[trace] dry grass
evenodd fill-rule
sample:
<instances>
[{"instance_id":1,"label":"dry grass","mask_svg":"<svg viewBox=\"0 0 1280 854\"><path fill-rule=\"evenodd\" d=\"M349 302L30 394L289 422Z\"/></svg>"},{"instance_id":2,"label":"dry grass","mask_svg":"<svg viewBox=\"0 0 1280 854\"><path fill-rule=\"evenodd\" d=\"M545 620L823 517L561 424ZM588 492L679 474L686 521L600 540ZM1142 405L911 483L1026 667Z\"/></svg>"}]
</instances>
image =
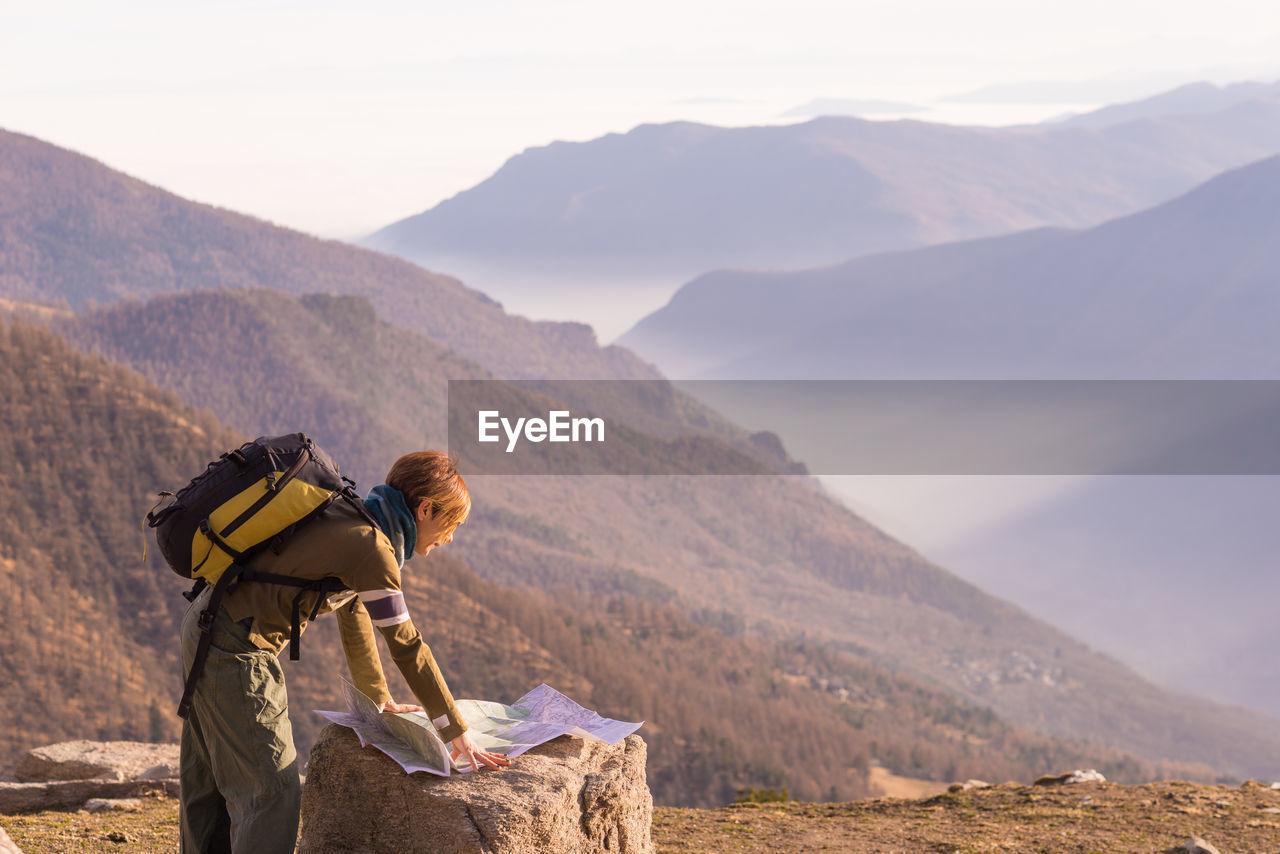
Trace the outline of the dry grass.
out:
<instances>
[{"instance_id":1,"label":"dry grass","mask_svg":"<svg viewBox=\"0 0 1280 854\"><path fill-rule=\"evenodd\" d=\"M140 798L141 809L135 812L110 811L91 814L83 810L53 810L3 817L0 822L13 840L25 854L67 854L85 852L114 852L120 854L172 854L178 848L178 800L159 793Z\"/></svg>"},{"instance_id":2,"label":"dry grass","mask_svg":"<svg viewBox=\"0 0 1280 854\"><path fill-rule=\"evenodd\" d=\"M1215 844L1223 854L1271 854L1280 849L1280 792L1252 782L1236 789L1176 782L1131 786L1102 783L1038 788L1011 784L986 789L944 794L924 800L881 799L832 804L797 803L736 805L715 810L662 809L655 812L654 835L658 854L693 852L741 852L747 854L842 852L849 854L977 854L981 852L1101 853L1138 852L1149 854L1179 849L1193 835Z\"/></svg>"},{"instance_id":3,"label":"dry grass","mask_svg":"<svg viewBox=\"0 0 1280 854\"><path fill-rule=\"evenodd\" d=\"M1129 787L1106 783L1050 787L1007 785L916 800L885 798L842 803L741 804L712 810L655 808L653 832L657 854L764 854L824 852L855 854L978 854L982 852L1081 852L1144 852L1166 852L1182 846L1191 835L1205 838L1225 854L1273 854L1280 849L1280 791L1251 782L1235 788L1174 782ZM143 799L141 811L91 814L83 811L52 811L3 817L2 824L26 854L73 852L135 852L139 854L172 854L177 847L177 802L159 794Z\"/></svg>"},{"instance_id":4,"label":"dry grass","mask_svg":"<svg viewBox=\"0 0 1280 854\"><path fill-rule=\"evenodd\" d=\"M895 775L882 766L876 766L869 769L868 781L873 793L882 797L915 799L932 797L947 791L947 783Z\"/></svg>"}]
</instances>

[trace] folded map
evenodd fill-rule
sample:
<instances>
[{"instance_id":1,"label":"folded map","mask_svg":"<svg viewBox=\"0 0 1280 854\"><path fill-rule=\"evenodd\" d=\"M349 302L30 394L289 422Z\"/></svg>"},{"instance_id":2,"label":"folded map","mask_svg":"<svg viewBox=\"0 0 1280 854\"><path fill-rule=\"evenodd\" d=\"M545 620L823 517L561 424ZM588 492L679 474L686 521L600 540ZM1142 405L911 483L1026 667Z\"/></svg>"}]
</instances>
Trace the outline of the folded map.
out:
<instances>
[{"instance_id":1,"label":"folded map","mask_svg":"<svg viewBox=\"0 0 1280 854\"><path fill-rule=\"evenodd\" d=\"M543 683L527 693L511 705L479 700L459 700L456 704L476 748L514 758L529 749L563 735L599 740L614 744L639 729L643 722L627 722L604 718ZM363 746L372 745L393 759L408 772L424 771L441 776L473 770L469 762L458 763L451 760L449 748L439 737L433 724L424 712L395 713L378 711L377 704L344 679L342 683L346 712L316 711L331 722L354 729Z\"/></svg>"}]
</instances>

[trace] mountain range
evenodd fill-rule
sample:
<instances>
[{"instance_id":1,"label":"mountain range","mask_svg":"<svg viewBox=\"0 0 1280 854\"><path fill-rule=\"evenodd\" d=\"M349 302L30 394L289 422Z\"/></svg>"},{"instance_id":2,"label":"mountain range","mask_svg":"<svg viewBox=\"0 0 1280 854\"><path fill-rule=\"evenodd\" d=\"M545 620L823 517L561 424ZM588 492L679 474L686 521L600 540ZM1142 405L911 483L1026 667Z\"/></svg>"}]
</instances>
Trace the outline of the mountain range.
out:
<instances>
[{"instance_id":1,"label":"mountain range","mask_svg":"<svg viewBox=\"0 0 1280 854\"><path fill-rule=\"evenodd\" d=\"M1091 112L1056 120L1052 123L1074 126L1100 128L1142 118L1216 112L1229 109L1254 100L1280 98L1280 81L1269 83L1244 81L1221 86L1206 82L1191 83L1151 97L1131 102L1110 105Z\"/></svg>"},{"instance_id":2,"label":"mountain range","mask_svg":"<svg viewBox=\"0 0 1280 854\"><path fill-rule=\"evenodd\" d=\"M1012 748L979 726L989 714L1017 727L1136 754L1117 763L1174 760L1237 775L1266 776L1280 763L1280 739L1270 718L1159 690L1104 656L949 574L840 506L807 477L486 477L471 483L478 511L452 547L460 584L498 600L526 637L540 624L563 645L542 656L531 641L507 660L481 640L469 649L491 677L525 654L576 686L583 672L562 664L571 655L591 664L591 684L623 679L628 644L638 650L634 677L602 710L622 718L634 707L657 721L666 705L682 711L662 754L674 765L724 726L721 695L661 685L664 675L638 663L647 658L675 671L680 654L644 646L652 634L684 643L689 667L735 660L718 636L742 642L742 657L780 663L751 677L766 694L809 686L840 718L855 695L905 721L923 713L933 725L964 724L949 748L930 735L916 756L849 735L843 769L857 768L857 755L925 775L946 776L951 759L1002 761L1011 754L1028 766L1068 755L1049 743ZM134 368L194 406L213 406L239 436L305 423L338 452L345 467L370 484L401 451L441 441L444 381L514 365L555 375L555 352L546 338L559 327L508 318L492 303L436 277L456 299L446 333L433 334L413 312L378 319L406 297L400 280L369 279L367 302L347 292L312 295L237 288L195 289L200 276L216 277L227 233L210 210L140 186L131 195L94 194L97 183L126 189L131 179L23 138L26 162L67 163L98 174L64 180L57 171L6 177L6 188L40 210L87 210L76 198L80 182L90 187L92 224L71 215L57 235L52 214L35 228L27 208L0 210L0 234L16 236L0 270L0 295L9 300L63 298L80 312L53 323L79 346ZM318 242L226 213L252 245L279 243L299 247L299 255L261 261L260 278L300 284L308 271L332 263L398 264L363 250ZM114 263L119 283L137 277L174 292L91 307L68 296L81 273L95 267L88 246ZM721 791L735 779L764 781L786 772L818 792L826 784L771 754L753 753L730 741L738 762L706 755ZM162 198L175 209L166 219L208 226L208 243L195 225L149 253L136 253L134 200L148 206ZM626 351L569 336L566 375L583 365L629 378L643 365ZM79 447L100 446L34 417L21 429L43 438L26 452L55 462L62 457L55 437ZM416 612L477 609L442 588L414 601ZM191 258L191 276L151 278L147 257ZM57 344L47 344L37 365L83 364ZM171 488L185 462L150 477ZM155 488L132 482L122 507ZM217 441L192 444L194 457L213 455ZM23 376L29 398L51 383ZM469 337L471 309L488 338ZM482 635L503 637L507 623L494 621ZM842 719L856 731L869 720L856 713ZM117 404L91 409L112 423ZM793 697L801 708L817 703L812 693ZM731 668L715 684L740 685ZM890 693L905 698L902 710L882 700ZM123 519L111 517L101 530L120 531ZM548 613L544 604L587 603ZM71 516L64 501L47 520ZM141 426L131 431L135 445L149 434ZM610 623L610 607L629 617ZM323 673L341 670L331 659Z\"/></svg>"},{"instance_id":3,"label":"mountain range","mask_svg":"<svg viewBox=\"0 0 1280 854\"><path fill-rule=\"evenodd\" d=\"M713 378L1028 379L1255 379L1280 377L1280 354L1272 344L1272 321L1280 310L1280 257L1273 248L1280 243L1280 156L1223 173L1171 202L1085 230L1048 229L859 258L839 265L791 272L716 271L689 282L663 308L643 319L618 341L656 363L668 376Z\"/></svg>"},{"instance_id":4,"label":"mountain range","mask_svg":"<svg viewBox=\"0 0 1280 854\"><path fill-rule=\"evenodd\" d=\"M729 378L1266 380L1280 378L1280 355L1273 343L1276 318L1280 317L1280 218L1280 158L1274 157L1225 173L1169 203L1083 231L1051 229L860 258L838 266L786 273L717 272L698 278L620 340L673 374ZM1047 502L1032 502L1005 519L928 550L930 557L1078 635L1091 638L1155 679L1258 708L1280 710L1275 687L1270 620L1248 609L1278 593L1271 523L1257 511L1280 503L1280 485L1274 477L1094 478ZM1152 640L1170 622L1201 624L1194 638L1158 644Z\"/></svg>"},{"instance_id":5,"label":"mountain range","mask_svg":"<svg viewBox=\"0 0 1280 854\"><path fill-rule=\"evenodd\" d=\"M833 264L866 254L1001 234L1043 226L1086 227L1169 200L1219 172L1280 152L1280 104L1274 89L1258 83L1215 92L1207 101L1183 90L1066 124L1003 128L961 127L910 120L880 122L832 115L793 125L729 128L682 122L645 126L583 142L559 142L523 151L483 182L418 214L390 224L364 239L363 244L433 267L454 270L519 310L573 316L611 330L618 321L612 303L660 305L681 281L717 268L772 270Z\"/></svg>"},{"instance_id":6,"label":"mountain range","mask_svg":"<svg viewBox=\"0 0 1280 854\"><path fill-rule=\"evenodd\" d=\"M1219 758L1256 726L1247 714L1221 712L1195 700L1167 697L1085 648L945 574L831 502L812 484L794 478L487 476L472 479L477 512L450 550L483 576L501 584L676 604L710 624L783 642L802 636L812 645L955 690L965 702L998 708L1002 717L1077 739L1103 732L1141 755L1193 757L1202 749ZM188 396L222 408L248 434L308 423L362 483L373 483L401 448L436 444L443 431L442 375L467 373L464 361L448 362L430 343L354 309L350 299L295 297L264 291L177 294L101 307L58 325L82 346L128 362ZM273 372L301 357L297 342L340 341L305 371L295 371L285 392L245 395L243 389L272 389ZM264 330L254 335L256 358L224 362L222 372L207 369L232 328ZM370 374L420 392L407 400L367 392ZM1197 721L1196 752L1166 752L1170 737L1185 744L1191 734L1172 722L1187 716ZM848 661L817 676L841 687L859 684ZM333 322L363 317L367 326L351 323L335 336ZM181 348L175 346L174 329L188 330ZM1111 721L1141 721L1148 727L1114 726ZM343 312L312 311L317 303ZM1152 733L1152 720L1167 721Z\"/></svg>"}]
</instances>

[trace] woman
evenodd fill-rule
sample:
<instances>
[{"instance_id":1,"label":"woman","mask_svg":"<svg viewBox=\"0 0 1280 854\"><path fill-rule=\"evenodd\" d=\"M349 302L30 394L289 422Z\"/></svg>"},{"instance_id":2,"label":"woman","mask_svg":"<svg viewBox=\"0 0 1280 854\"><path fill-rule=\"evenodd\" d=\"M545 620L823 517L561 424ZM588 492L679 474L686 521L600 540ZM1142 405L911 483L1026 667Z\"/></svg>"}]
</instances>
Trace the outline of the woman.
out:
<instances>
[{"instance_id":1,"label":"woman","mask_svg":"<svg viewBox=\"0 0 1280 854\"><path fill-rule=\"evenodd\" d=\"M409 617L401 586L401 568L408 555L424 556L449 541L470 512L469 491L447 454L426 450L401 457L364 503L378 524L376 529L342 501L290 537L277 555L269 550L250 561L250 569L308 579L339 578L347 589L319 604L318 612L336 611L345 653L354 685L389 712L426 711L455 758L494 769L510 763L504 755L476 750L432 653ZM288 641L297 588L252 581L230 589L212 624L210 651L183 727L181 746L181 850L186 854L221 852L293 852L297 835L301 790L282 670L276 657ZM377 652L374 628L382 635L397 666L421 705L396 703L390 695ZM207 588L190 606L181 627L184 673L191 667L200 633L198 620L211 592ZM308 591L300 602L300 629L315 610L320 594Z\"/></svg>"}]
</instances>

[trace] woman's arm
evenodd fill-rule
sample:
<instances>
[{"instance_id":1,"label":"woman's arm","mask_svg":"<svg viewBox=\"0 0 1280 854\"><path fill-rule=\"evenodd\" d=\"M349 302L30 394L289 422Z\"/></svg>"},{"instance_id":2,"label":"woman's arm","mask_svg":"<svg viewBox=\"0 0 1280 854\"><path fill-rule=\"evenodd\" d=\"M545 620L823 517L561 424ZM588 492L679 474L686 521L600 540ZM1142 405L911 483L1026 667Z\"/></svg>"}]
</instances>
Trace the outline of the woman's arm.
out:
<instances>
[{"instance_id":1,"label":"woman's arm","mask_svg":"<svg viewBox=\"0 0 1280 854\"><path fill-rule=\"evenodd\" d=\"M337 611L339 629L353 684L363 693L379 705L390 702L391 696L381 664L372 623L366 609L357 596L352 598L351 602L343 604Z\"/></svg>"},{"instance_id":2,"label":"woman's arm","mask_svg":"<svg viewBox=\"0 0 1280 854\"><path fill-rule=\"evenodd\" d=\"M392 659L437 729L442 740L451 741L466 731L466 725L456 707L454 699L430 649L405 611L401 622L378 626L386 642Z\"/></svg>"}]
</instances>

